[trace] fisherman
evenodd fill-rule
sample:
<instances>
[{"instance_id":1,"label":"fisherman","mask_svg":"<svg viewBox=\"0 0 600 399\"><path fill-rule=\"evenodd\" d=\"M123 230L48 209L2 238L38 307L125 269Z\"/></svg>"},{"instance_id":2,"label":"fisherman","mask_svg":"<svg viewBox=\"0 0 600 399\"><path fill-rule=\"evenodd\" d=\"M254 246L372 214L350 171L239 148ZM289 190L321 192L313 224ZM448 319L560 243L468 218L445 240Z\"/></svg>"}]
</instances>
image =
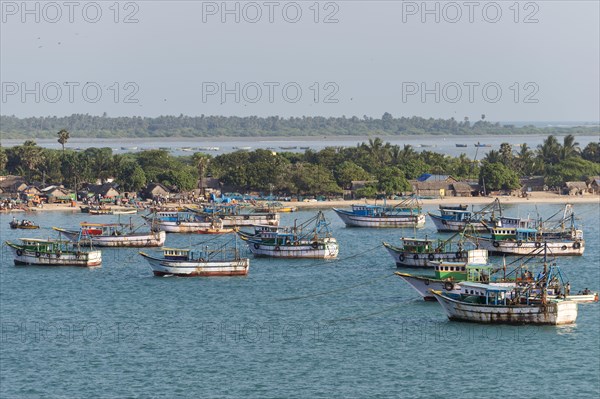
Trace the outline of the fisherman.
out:
<instances>
[{"instance_id":1,"label":"fisherman","mask_svg":"<svg viewBox=\"0 0 600 399\"><path fill-rule=\"evenodd\" d=\"M583 291L583 295L587 295L591 294L591 291L586 287Z\"/></svg>"},{"instance_id":2,"label":"fisherman","mask_svg":"<svg viewBox=\"0 0 600 399\"><path fill-rule=\"evenodd\" d=\"M570 284L568 281L565 286L565 299L570 293Z\"/></svg>"}]
</instances>

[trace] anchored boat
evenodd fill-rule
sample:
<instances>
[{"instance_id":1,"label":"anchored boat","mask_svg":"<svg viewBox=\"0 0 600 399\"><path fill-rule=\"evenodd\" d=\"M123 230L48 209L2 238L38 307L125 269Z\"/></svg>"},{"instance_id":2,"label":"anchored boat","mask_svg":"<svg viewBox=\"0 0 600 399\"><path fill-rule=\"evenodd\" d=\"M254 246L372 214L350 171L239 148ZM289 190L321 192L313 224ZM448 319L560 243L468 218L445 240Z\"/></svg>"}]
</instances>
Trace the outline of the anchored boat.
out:
<instances>
[{"instance_id":1,"label":"anchored boat","mask_svg":"<svg viewBox=\"0 0 600 399\"><path fill-rule=\"evenodd\" d=\"M207 247L198 251L189 249L167 248L162 248L162 256L157 256L139 252L140 255L145 258L151 267L155 276L175 276L186 277L199 276L203 277L220 276L243 276L248 274L250 262L249 258L241 256L236 244L235 248L223 248L211 250Z\"/></svg>"},{"instance_id":2,"label":"anchored boat","mask_svg":"<svg viewBox=\"0 0 600 399\"><path fill-rule=\"evenodd\" d=\"M407 227L423 227L425 223L425 216L421 211L421 207L414 198L409 198L395 206L377 205L352 205L351 211L334 208L333 209L342 220L348 227L371 227L384 228Z\"/></svg>"},{"instance_id":3,"label":"anchored boat","mask_svg":"<svg viewBox=\"0 0 600 399\"><path fill-rule=\"evenodd\" d=\"M455 235L445 240L435 240L426 238L401 238L401 246L395 246L386 242L383 242L384 247L386 248L398 267L433 267L435 262L448 261L463 261L467 259L468 253L464 248L462 239L454 243Z\"/></svg>"},{"instance_id":4,"label":"anchored boat","mask_svg":"<svg viewBox=\"0 0 600 399\"><path fill-rule=\"evenodd\" d=\"M462 281L485 282L490 282L491 276L493 272L493 268L487 264L488 258L488 250L469 250L466 262L436 262L434 265L434 276L422 275L416 275L398 272L395 273L408 283L426 300L436 300L430 291L434 290L458 293L460 289L457 283Z\"/></svg>"},{"instance_id":5,"label":"anchored boat","mask_svg":"<svg viewBox=\"0 0 600 399\"><path fill-rule=\"evenodd\" d=\"M89 223L83 222L79 231L53 227L53 229L64 235L70 240L76 242L82 239L90 239L94 246L105 247L158 247L164 244L167 234L163 231L137 232L137 228L130 224L115 223L111 224L105 224Z\"/></svg>"},{"instance_id":6,"label":"anchored boat","mask_svg":"<svg viewBox=\"0 0 600 399\"><path fill-rule=\"evenodd\" d=\"M573 223L569 229L564 228L559 231L555 229L546 229L542 225L536 226L531 219L510 218L503 217L493 226L488 228L490 232L490 237L483 237L475 238L482 248L488 249L493 254L543 256L546 248L553 256L582 256L585 249L585 243L582 230L576 229Z\"/></svg>"},{"instance_id":7,"label":"anchored boat","mask_svg":"<svg viewBox=\"0 0 600 399\"><path fill-rule=\"evenodd\" d=\"M216 217L221 219L224 227L233 227L259 225L270 225L277 226L279 223L280 217L278 213L274 212L246 212L240 205L234 204L215 204L217 205L208 206L201 209L191 208L186 208L187 211L191 212L206 221L210 221Z\"/></svg>"},{"instance_id":8,"label":"anchored boat","mask_svg":"<svg viewBox=\"0 0 600 399\"><path fill-rule=\"evenodd\" d=\"M20 238L21 243L5 242L15 254L14 261L15 265L27 265L58 266L69 265L87 267L99 266L102 262L101 251L95 250L91 247L86 248L68 241L63 240L26 238Z\"/></svg>"},{"instance_id":9,"label":"anchored boat","mask_svg":"<svg viewBox=\"0 0 600 399\"><path fill-rule=\"evenodd\" d=\"M157 212L143 217L151 227L151 231L165 231L169 233L195 233L203 229L212 228L212 221L206 217L192 212L167 211L165 212Z\"/></svg>"},{"instance_id":10,"label":"anchored boat","mask_svg":"<svg viewBox=\"0 0 600 399\"><path fill-rule=\"evenodd\" d=\"M485 223L482 222L485 215L491 212L491 216L488 218L487 223L492 223L495 219L495 214L497 211L501 217L502 211L499 200L495 200L494 202L486 206L477 212L469 211L467 205L452 206L440 205L439 208L440 215L429 213L428 214L434 223L438 232L459 232L465 230L476 232L486 232L488 229Z\"/></svg>"},{"instance_id":11,"label":"anchored boat","mask_svg":"<svg viewBox=\"0 0 600 399\"><path fill-rule=\"evenodd\" d=\"M239 231L238 235L246 241L251 252L256 256L283 258L299 258L332 259L337 257L339 249L336 239L332 237L329 228L329 224L320 210L316 216L300 224L290 227L256 226L254 234Z\"/></svg>"}]
</instances>

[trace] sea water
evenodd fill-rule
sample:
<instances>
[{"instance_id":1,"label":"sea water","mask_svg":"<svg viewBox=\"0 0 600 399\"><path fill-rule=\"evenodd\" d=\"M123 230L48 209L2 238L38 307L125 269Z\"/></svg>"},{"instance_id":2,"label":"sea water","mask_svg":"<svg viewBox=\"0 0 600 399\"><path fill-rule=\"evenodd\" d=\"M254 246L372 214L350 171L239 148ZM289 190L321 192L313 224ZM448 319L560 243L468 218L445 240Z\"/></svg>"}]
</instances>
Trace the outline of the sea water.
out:
<instances>
[{"instance_id":1,"label":"sea water","mask_svg":"<svg viewBox=\"0 0 600 399\"><path fill-rule=\"evenodd\" d=\"M414 236L415 230L347 228L330 209L325 213L341 248L338 261L252 259L248 277L202 278L155 277L136 249L103 249L103 267L91 269L71 267L15 267L8 247L2 246L0 274L0 398L61 398L296 397L324 398L339 397L481 398L486 397L599 397L600 304L580 304L577 323L569 326L498 326L451 322L436 302L424 302L412 288L393 273L398 269L380 242L398 243L401 236ZM574 292L584 288L600 290L599 204L578 204L574 206L586 238L585 256L557 259ZM12 214L0 214L1 241L25 237L56 237L50 226L76 228L81 221L112 222L117 216L93 216L72 212L42 212L16 215L32 219L43 227L37 231L9 230ZM166 245L176 247L218 245L232 237L168 234ZM559 211L562 206L526 204L507 206L506 215L547 216ZM315 210L281 215L283 225L313 217ZM437 237L430 219L416 235ZM502 258L491 258L499 266Z\"/></svg>"}]
</instances>

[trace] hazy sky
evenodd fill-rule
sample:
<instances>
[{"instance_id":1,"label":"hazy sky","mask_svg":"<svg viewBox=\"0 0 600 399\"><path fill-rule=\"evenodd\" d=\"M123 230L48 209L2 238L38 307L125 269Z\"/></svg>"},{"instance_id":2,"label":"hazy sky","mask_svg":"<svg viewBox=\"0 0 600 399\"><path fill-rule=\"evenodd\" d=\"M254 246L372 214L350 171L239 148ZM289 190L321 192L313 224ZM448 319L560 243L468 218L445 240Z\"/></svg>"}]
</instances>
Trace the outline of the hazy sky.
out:
<instances>
[{"instance_id":1,"label":"hazy sky","mask_svg":"<svg viewBox=\"0 0 600 399\"><path fill-rule=\"evenodd\" d=\"M1 50L2 114L22 116L65 115L76 113L153 116L169 114L205 115L358 116L380 117L385 111L397 116L449 117L479 119L482 113L492 121L599 121L600 14L599 1L469 2L426 2L394 1L268 1L246 2L158 1L36 2L2 1Z\"/></svg>"}]
</instances>

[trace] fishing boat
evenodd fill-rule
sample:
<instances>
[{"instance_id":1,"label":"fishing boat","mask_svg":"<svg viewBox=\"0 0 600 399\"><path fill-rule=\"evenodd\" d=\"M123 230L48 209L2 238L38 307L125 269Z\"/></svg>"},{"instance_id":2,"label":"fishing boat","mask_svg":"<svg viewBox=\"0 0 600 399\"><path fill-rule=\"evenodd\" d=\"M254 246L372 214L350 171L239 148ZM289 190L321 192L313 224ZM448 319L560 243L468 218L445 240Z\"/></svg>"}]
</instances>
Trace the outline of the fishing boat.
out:
<instances>
[{"instance_id":1,"label":"fishing boat","mask_svg":"<svg viewBox=\"0 0 600 399\"><path fill-rule=\"evenodd\" d=\"M256 226L253 234L239 231L238 235L247 242L248 247L255 257L295 258L332 259L337 258L339 247L336 239L332 237L329 228L329 223L325 218L323 212L319 211L314 217L298 225L296 221L291 227Z\"/></svg>"},{"instance_id":2,"label":"fishing boat","mask_svg":"<svg viewBox=\"0 0 600 399\"><path fill-rule=\"evenodd\" d=\"M82 222L80 225L80 230L71 230L55 227L52 228L64 235L70 240L76 242L82 239L87 239L91 240L92 244L99 247L158 247L164 244L166 237L165 231L152 232L137 232L137 228L130 224L115 223L109 224L103 224Z\"/></svg>"},{"instance_id":3,"label":"fishing boat","mask_svg":"<svg viewBox=\"0 0 600 399\"><path fill-rule=\"evenodd\" d=\"M425 223L425 216L421 211L421 207L414 198L410 198L394 206L378 205L352 205L351 211L333 208L336 213L348 227L367 227L386 228L409 227L423 227Z\"/></svg>"},{"instance_id":4,"label":"fishing boat","mask_svg":"<svg viewBox=\"0 0 600 399\"><path fill-rule=\"evenodd\" d=\"M237 228L225 228L221 219L216 218L211 221L211 226L197 230L197 234L209 234L213 235L220 234L227 234L235 232Z\"/></svg>"},{"instance_id":5,"label":"fishing boat","mask_svg":"<svg viewBox=\"0 0 600 399\"><path fill-rule=\"evenodd\" d=\"M487 323L552 325L572 324L577 320L578 302L574 300L569 300L569 285L561 298L560 287L558 292L549 292L556 289L558 279L553 272L553 266L549 270L547 265L548 246L544 245L543 269L539 276L533 281L518 282L515 287L485 284L474 282L460 282L461 289L459 294L445 293L435 290L431 291L442 307L450 320Z\"/></svg>"},{"instance_id":6,"label":"fishing boat","mask_svg":"<svg viewBox=\"0 0 600 399\"><path fill-rule=\"evenodd\" d=\"M493 146L490 144L484 144L477 142L479 143L475 143L474 146L478 148L489 148Z\"/></svg>"},{"instance_id":7,"label":"fishing boat","mask_svg":"<svg viewBox=\"0 0 600 399\"><path fill-rule=\"evenodd\" d=\"M114 208L111 210L111 214L114 215L126 215L137 214L138 210L135 208Z\"/></svg>"},{"instance_id":8,"label":"fishing boat","mask_svg":"<svg viewBox=\"0 0 600 399\"><path fill-rule=\"evenodd\" d=\"M248 274L250 263L249 258L241 256L236 246L235 248L222 248L215 250L211 250L207 247L199 251L189 249L169 248L162 248L162 256L156 256L140 252L139 253L150 265L155 276L175 276L186 277L199 276L203 277L218 276L244 276Z\"/></svg>"},{"instance_id":9,"label":"fishing boat","mask_svg":"<svg viewBox=\"0 0 600 399\"><path fill-rule=\"evenodd\" d=\"M453 242L457 235L456 234L446 240L423 238L401 237L401 246L395 246L384 241L383 244L395 262L397 267L410 267L433 268L436 262L453 261L464 261L468 256L468 252L463 245L462 241Z\"/></svg>"},{"instance_id":10,"label":"fishing boat","mask_svg":"<svg viewBox=\"0 0 600 399\"><path fill-rule=\"evenodd\" d=\"M201 208L203 209L187 207L186 211L191 212L204 221L211 221L216 217L220 218L224 227L230 227L249 226L261 224L264 225L279 225L280 215L275 212L249 212L243 207L238 204L214 204Z\"/></svg>"},{"instance_id":11,"label":"fishing boat","mask_svg":"<svg viewBox=\"0 0 600 399\"><path fill-rule=\"evenodd\" d=\"M431 291L446 313L450 320L485 323L514 324L556 325L571 324L576 321L578 310L577 302L563 299L532 299L527 291L529 287L524 288L492 285L464 281L461 285L461 293L457 295L450 294L435 290Z\"/></svg>"},{"instance_id":12,"label":"fishing boat","mask_svg":"<svg viewBox=\"0 0 600 399\"><path fill-rule=\"evenodd\" d=\"M205 216L196 214L195 212L168 211L156 212L141 217L151 226L151 231L165 231L169 233L195 233L203 229L212 228L212 221Z\"/></svg>"},{"instance_id":13,"label":"fishing boat","mask_svg":"<svg viewBox=\"0 0 600 399\"><path fill-rule=\"evenodd\" d=\"M469 211L467 205L450 206L444 205L439 205L439 214L427 213L434 223L438 232L459 232L466 229L472 232L484 232L488 231L487 225L482 222L485 215L491 213L487 220L488 223L493 223L496 216L496 211L501 217L502 211L499 200L495 200L494 202L486 206L477 212Z\"/></svg>"},{"instance_id":14,"label":"fishing boat","mask_svg":"<svg viewBox=\"0 0 600 399\"><path fill-rule=\"evenodd\" d=\"M492 226L487 226L490 233L490 237L479 237L475 239L483 249L488 249L493 255L520 255L543 256L546 248L553 256L582 256L585 249L585 241L583 237L583 231L576 228L574 224L574 217L571 218L571 225L568 229L564 225L562 230L544 228L543 223L538 224L532 219L502 217Z\"/></svg>"},{"instance_id":15,"label":"fishing boat","mask_svg":"<svg viewBox=\"0 0 600 399\"><path fill-rule=\"evenodd\" d=\"M80 209L82 213L88 213L91 215L109 215L113 212L111 207L107 207L107 206L102 205L100 206L80 206Z\"/></svg>"},{"instance_id":16,"label":"fishing boat","mask_svg":"<svg viewBox=\"0 0 600 399\"><path fill-rule=\"evenodd\" d=\"M297 146L280 146L279 148L283 150L294 150L298 148Z\"/></svg>"},{"instance_id":17,"label":"fishing boat","mask_svg":"<svg viewBox=\"0 0 600 399\"><path fill-rule=\"evenodd\" d=\"M33 222L29 220L24 219L20 221L17 221L16 218L12 218L14 219L9 223L10 228L13 229L39 229L39 225L37 225Z\"/></svg>"},{"instance_id":18,"label":"fishing boat","mask_svg":"<svg viewBox=\"0 0 600 399\"><path fill-rule=\"evenodd\" d=\"M94 250L91 246L87 248L67 240L40 239L32 238L21 238L19 243L5 242L14 253L14 261L15 265L63 266L66 265L88 267L99 266L102 262L101 250Z\"/></svg>"},{"instance_id":19,"label":"fishing boat","mask_svg":"<svg viewBox=\"0 0 600 399\"><path fill-rule=\"evenodd\" d=\"M462 281L483 282L483 283L490 282L493 271L493 267L488 265L488 250L477 249L468 251L466 262L436 262L434 265L434 276L426 275L417 275L398 272L394 273L399 276L414 288L424 300L436 300L430 291L435 290L457 293L461 290L457 283Z\"/></svg>"},{"instance_id":20,"label":"fishing boat","mask_svg":"<svg viewBox=\"0 0 600 399\"><path fill-rule=\"evenodd\" d=\"M272 213L276 212L283 213L288 213L297 211L297 207L284 205L280 202L268 202L261 206L256 206L253 208L254 212L261 213Z\"/></svg>"},{"instance_id":21,"label":"fishing boat","mask_svg":"<svg viewBox=\"0 0 600 399\"><path fill-rule=\"evenodd\" d=\"M455 146L459 148L466 148L467 146L467 144L462 144L456 143Z\"/></svg>"}]
</instances>

